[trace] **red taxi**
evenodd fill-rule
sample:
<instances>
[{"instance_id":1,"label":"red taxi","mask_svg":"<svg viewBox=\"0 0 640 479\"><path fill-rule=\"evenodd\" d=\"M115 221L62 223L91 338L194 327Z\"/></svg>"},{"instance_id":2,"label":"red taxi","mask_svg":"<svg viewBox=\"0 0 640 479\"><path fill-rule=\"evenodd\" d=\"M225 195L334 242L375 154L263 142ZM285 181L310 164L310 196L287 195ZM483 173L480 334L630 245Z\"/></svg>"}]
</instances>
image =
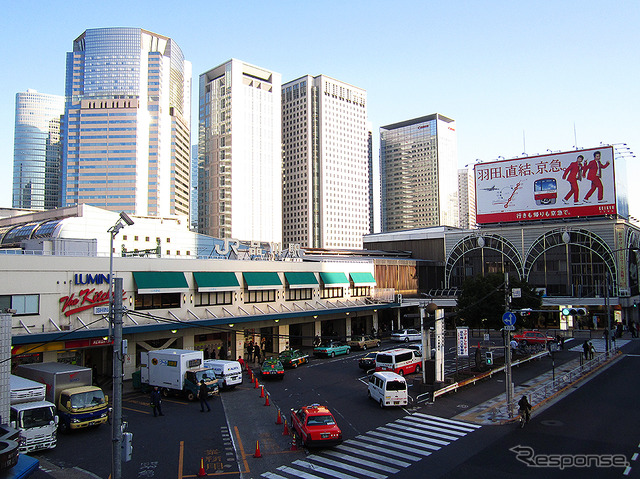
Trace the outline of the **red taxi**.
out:
<instances>
[{"instance_id":1,"label":"red taxi","mask_svg":"<svg viewBox=\"0 0 640 479\"><path fill-rule=\"evenodd\" d=\"M306 447L317 447L339 445L342 441L342 433L330 411L325 407L318 404L302 407L296 410L291 409L291 425Z\"/></svg>"}]
</instances>

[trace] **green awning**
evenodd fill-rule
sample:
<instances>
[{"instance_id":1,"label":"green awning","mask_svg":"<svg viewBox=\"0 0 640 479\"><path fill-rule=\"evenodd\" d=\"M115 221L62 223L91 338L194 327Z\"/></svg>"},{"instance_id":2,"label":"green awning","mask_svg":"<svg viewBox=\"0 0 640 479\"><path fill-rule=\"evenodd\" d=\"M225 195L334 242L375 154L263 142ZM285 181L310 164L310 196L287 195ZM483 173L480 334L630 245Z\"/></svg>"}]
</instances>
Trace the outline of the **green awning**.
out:
<instances>
[{"instance_id":1,"label":"green awning","mask_svg":"<svg viewBox=\"0 0 640 479\"><path fill-rule=\"evenodd\" d=\"M344 273L340 272L320 272L320 277L325 286L330 287L335 287L342 286L347 287L350 285L349 281Z\"/></svg>"},{"instance_id":2,"label":"green awning","mask_svg":"<svg viewBox=\"0 0 640 479\"><path fill-rule=\"evenodd\" d=\"M249 290L269 290L281 288L282 283L277 272L242 272L243 276Z\"/></svg>"},{"instance_id":3,"label":"green awning","mask_svg":"<svg viewBox=\"0 0 640 479\"><path fill-rule=\"evenodd\" d=\"M355 287L366 286L375 286L376 284L375 278L373 276L370 272L359 272L355 273L351 272L353 273L349 273L350 277L353 282Z\"/></svg>"},{"instance_id":4,"label":"green awning","mask_svg":"<svg viewBox=\"0 0 640 479\"><path fill-rule=\"evenodd\" d=\"M230 291L240 289L240 285L234 272L194 272L193 275L198 292L207 292Z\"/></svg>"},{"instance_id":5,"label":"green awning","mask_svg":"<svg viewBox=\"0 0 640 479\"><path fill-rule=\"evenodd\" d=\"M172 292L189 292L189 286L183 272L151 272L145 271L143 272L133 272L134 279L137 287L137 294L146 294Z\"/></svg>"},{"instance_id":6,"label":"green awning","mask_svg":"<svg viewBox=\"0 0 640 479\"><path fill-rule=\"evenodd\" d=\"M318 286L318 280L313 272L285 272L285 277L290 289L314 288Z\"/></svg>"}]
</instances>

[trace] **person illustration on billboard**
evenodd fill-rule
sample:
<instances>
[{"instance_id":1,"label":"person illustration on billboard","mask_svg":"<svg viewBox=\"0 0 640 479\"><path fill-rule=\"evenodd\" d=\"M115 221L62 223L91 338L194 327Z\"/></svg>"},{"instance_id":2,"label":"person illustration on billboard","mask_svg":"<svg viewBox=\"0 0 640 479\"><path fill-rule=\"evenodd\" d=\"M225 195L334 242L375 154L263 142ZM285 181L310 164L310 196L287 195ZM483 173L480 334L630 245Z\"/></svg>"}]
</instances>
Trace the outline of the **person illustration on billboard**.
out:
<instances>
[{"instance_id":1,"label":"person illustration on billboard","mask_svg":"<svg viewBox=\"0 0 640 479\"><path fill-rule=\"evenodd\" d=\"M567 180L571 186L570 190L564 198L563 201L566 205L569 199L573 196L573 201L576 205L579 201L579 190L578 181L581 181L583 176L583 166L582 162L584 159L584 155L579 155L575 161L569 164L569 165L564 172L562 178Z\"/></svg>"},{"instance_id":2,"label":"person illustration on billboard","mask_svg":"<svg viewBox=\"0 0 640 479\"><path fill-rule=\"evenodd\" d=\"M589 199L594 192L598 189L598 202L603 202L603 185L601 180L602 174L602 169L607 168L610 163L602 164L600 160L601 158L601 151L597 151L593 153L594 158L583 167L583 174L591 183L591 187L584 198L584 202L590 202Z\"/></svg>"}]
</instances>

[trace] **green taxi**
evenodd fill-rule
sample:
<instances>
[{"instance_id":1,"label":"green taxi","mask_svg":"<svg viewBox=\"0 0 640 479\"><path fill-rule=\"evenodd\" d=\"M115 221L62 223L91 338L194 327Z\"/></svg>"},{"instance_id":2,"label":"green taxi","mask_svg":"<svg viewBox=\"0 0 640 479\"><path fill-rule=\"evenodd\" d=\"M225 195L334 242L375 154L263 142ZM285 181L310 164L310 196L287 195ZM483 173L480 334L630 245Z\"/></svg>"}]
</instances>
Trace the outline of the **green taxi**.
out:
<instances>
[{"instance_id":1,"label":"green taxi","mask_svg":"<svg viewBox=\"0 0 640 479\"><path fill-rule=\"evenodd\" d=\"M337 355L344 354L350 354L351 350L350 346L340 341L323 341L319 346L315 347L313 352L315 356L333 357Z\"/></svg>"},{"instance_id":2,"label":"green taxi","mask_svg":"<svg viewBox=\"0 0 640 479\"><path fill-rule=\"evenodd\" d=\"M261 378L277 378L281 380L284 378L284 368L282 364L278 358L268 358L270 359L265 359L261 366Z\"/></svg>"},{"instance_id":3,"label":"green taxi","mask_svg":"<svg viewBox=\"0 0 640 479\"><path fill-rule=\"evenodd\" d=\"M304 364L309 362L309 355L299 350L283 350L279 355L279 359L285 368L297 368L299 365Z\"/></svg>"}]
</instances>

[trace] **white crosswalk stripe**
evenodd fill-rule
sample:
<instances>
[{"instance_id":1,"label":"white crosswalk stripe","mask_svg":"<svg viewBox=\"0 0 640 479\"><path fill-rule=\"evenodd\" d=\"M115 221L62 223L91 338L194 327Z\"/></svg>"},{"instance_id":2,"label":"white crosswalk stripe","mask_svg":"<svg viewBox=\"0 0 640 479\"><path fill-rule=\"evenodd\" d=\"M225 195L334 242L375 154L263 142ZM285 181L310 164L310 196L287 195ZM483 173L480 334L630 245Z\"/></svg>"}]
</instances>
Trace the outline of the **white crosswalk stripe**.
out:
<instances>
[{"instance_id":1,"label":"white crosswalk stripe","mask_svg":"<svg viewBox=\"0 0 640 479\"><path fill-rule=\"evenodd\" d=\"M407 468L481 427L477 425L416 412L349 440L333 448L314 451L304 460L297 460L288 465L279 466L276 472L265 472L260 476L266 479L361 479L365 478L378 479L385 479L401 472L403 468Z\"/></svg>"}]
</instances>

